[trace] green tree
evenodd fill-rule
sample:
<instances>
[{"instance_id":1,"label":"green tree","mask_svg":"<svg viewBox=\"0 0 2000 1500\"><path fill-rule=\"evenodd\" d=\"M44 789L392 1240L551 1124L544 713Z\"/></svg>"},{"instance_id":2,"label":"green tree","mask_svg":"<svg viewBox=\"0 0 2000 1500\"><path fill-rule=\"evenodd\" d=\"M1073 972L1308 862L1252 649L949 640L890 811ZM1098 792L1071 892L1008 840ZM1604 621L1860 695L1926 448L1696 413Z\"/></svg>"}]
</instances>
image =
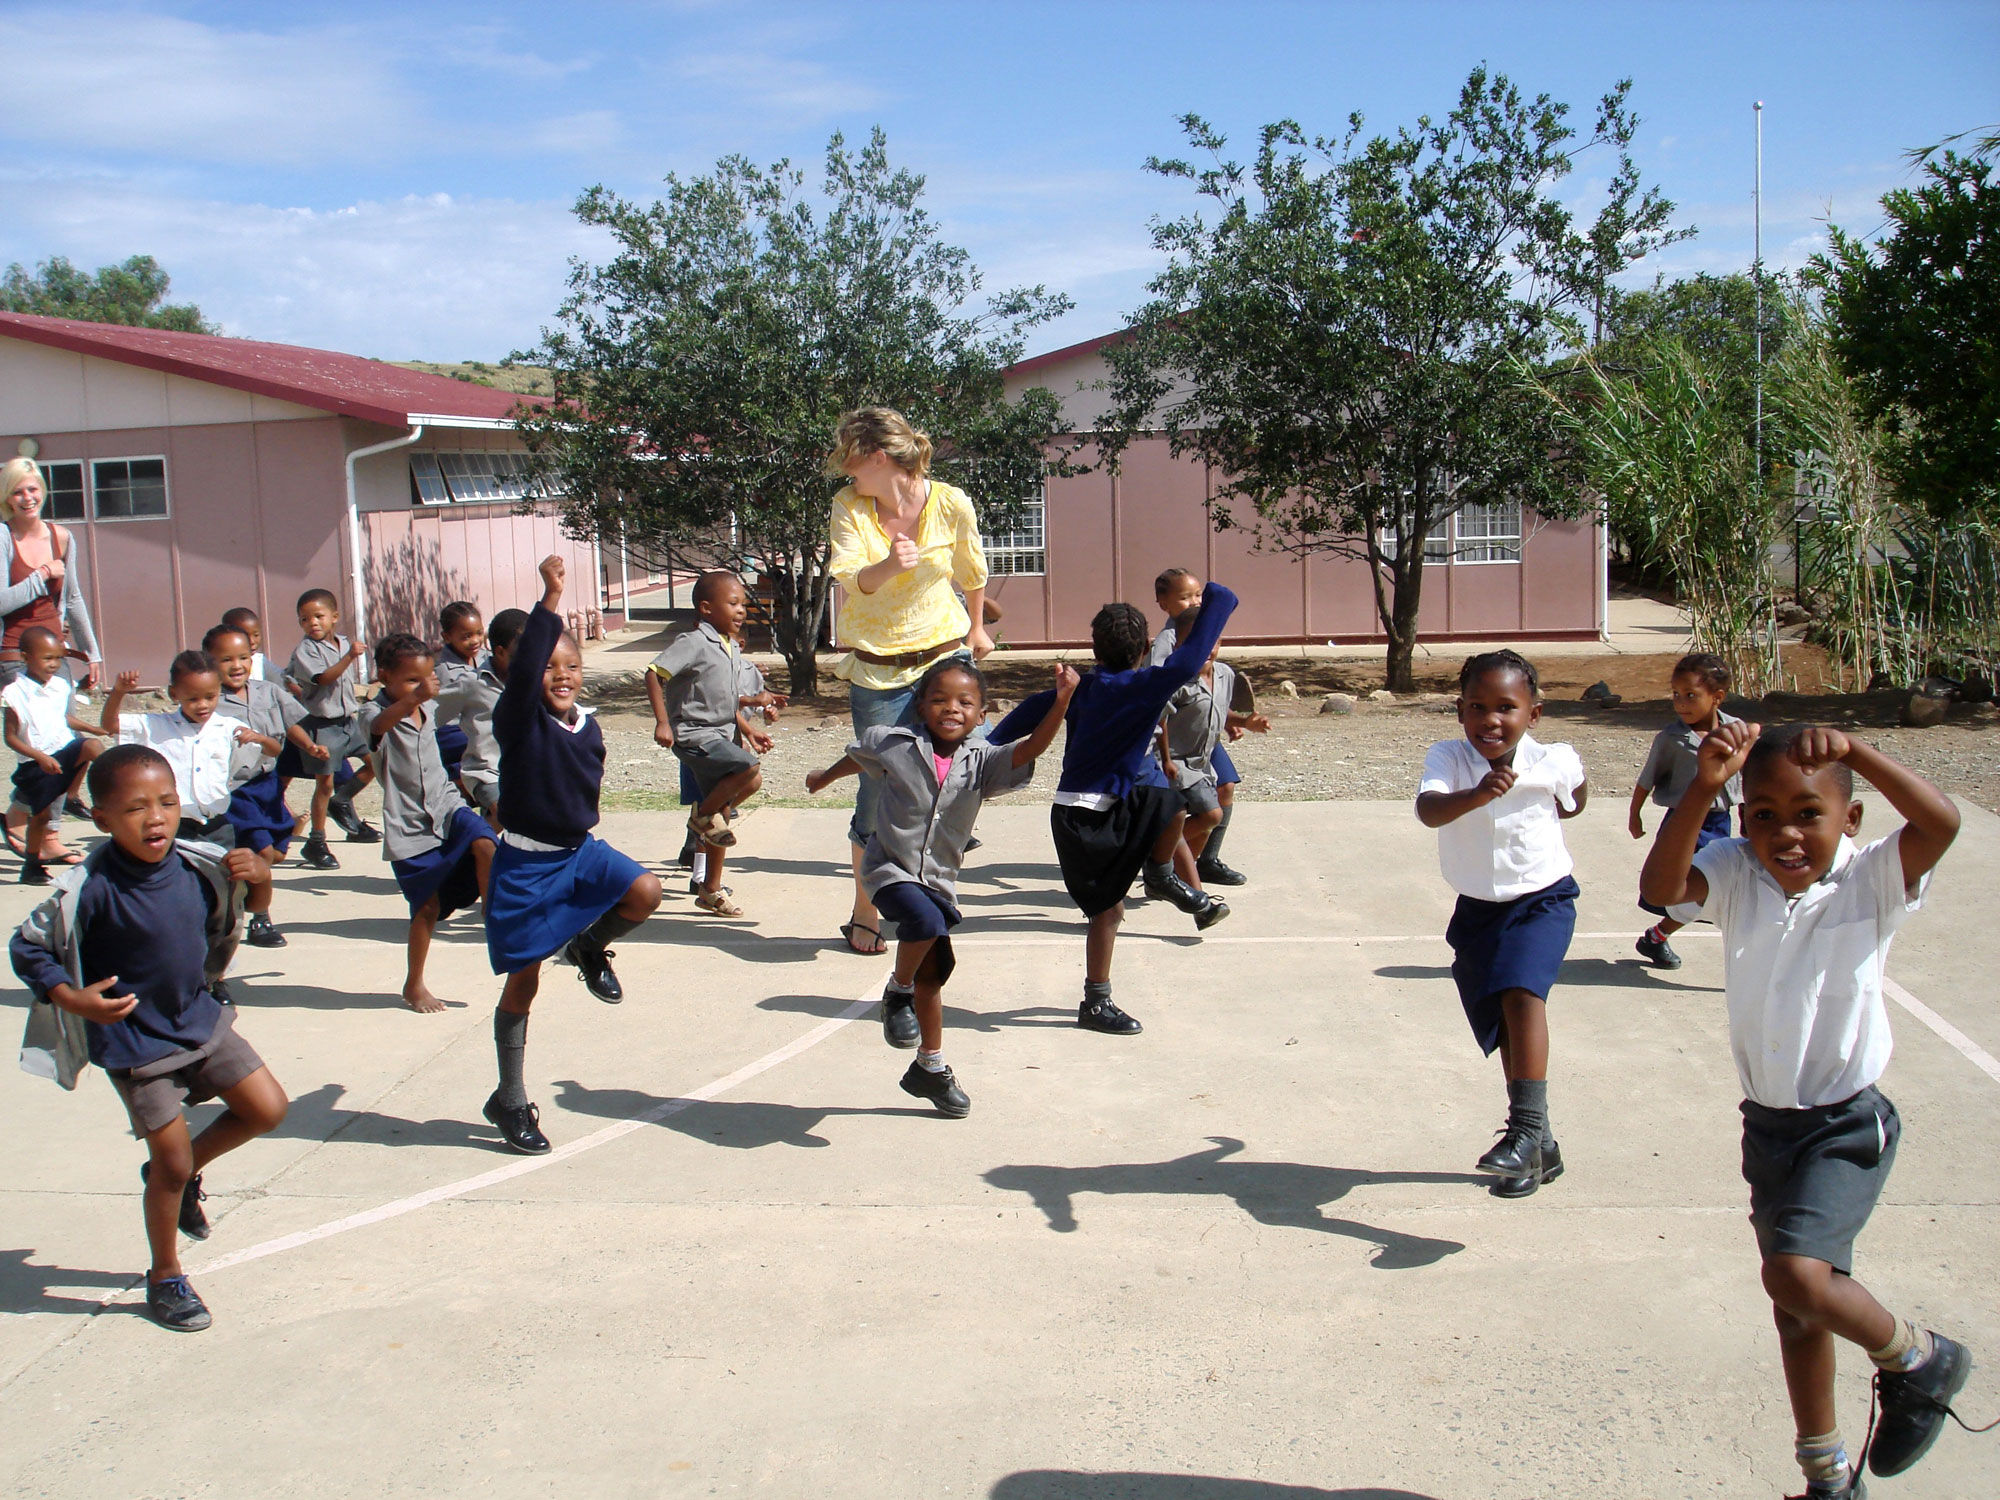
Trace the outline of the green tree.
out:
<instances>
[{"instance_id":1,"label":"green tree","mask_svg":"<svg viewBox=\"0 0 2000 1500\"><path fill-rule=\"evenodd\" d=\"M1894 190L1881 200L1891 233L1875 246L1835 228L1829 252L1814 267L1825 282L1835 350L1861 392L1864 414L1891 434L1889 466L1904 500L1921 506L1943 525L1969 518L2000 525L2000 197L1990 180L1996 141L1983 140L1969 157L1950 150L1922 153L1924 180L1915 188Z\"/></svg>"},{"instance_id":2,"label":"green tree","mask_svg":"<svg viewBox=\"0 0 2000 1500\"><path fill-rule=\"evenodd\" d=\"M1581 317L1602 307L1607 279L1671 238L1671 204L1642 184L1628 149L1636 126L1622 82L1602 99L1587 139L1567 124L1567 107L1543 95L1528 101L1507 78L1473 70L1448 116L1364 141L1358 113L1342 138L1308 137L1290 120L1266 127L1251 167L1224 160L1225 140L1197 116L1182 121L1190 144L1212 164L1152 160L1150 169L1188 182L1220 212L1212 223L1198 212L1154 227L1155 244L1170 257L1125 344L1109 353L1114 407L1098 445L1111 462L1139 432L1164 430L1175 454L1200 456L1223 477L1214 524L1255 530L1261 543L1297 555L1324 553L1366 559L1385 634L1389 686L1410 689L1426 547L1467 504L1516 502L1546 517L1574 516L1585 506L1544 402L1520 385L1515 369L1586 342ZM1580 226L1556 191L1582 150L1603 147L1615 158L1596 219Z\"/></svg>"},{"instance_id":3,"label":"green tree","mask_svg":"<svg viewBox=\"0 0 2000 1500\"><path fill-rule=\"evenodd\" d=\"M1061 424L1057 398L1041 388L1006 403L1000 372L1020 357L1025 330L1068 309L1068 300L1036 286L981 298L982 281L965 250L946 244L921 203L925 179L891 166L880 128L857 153L837 133L829 143L818 196L788 161L762 170L740 156L726 157L705 177L668 176L663 200L641 205L594 186L577 201L579 219L610 231L618 251L605 265L575 262L557 325L527 359L552 371L557 399L519 421L576 534L676 550L711 565L753 569L771 582L775 633L796 694L815 690L815 652L828 607L828 502L835 486L822 470L841 413L869 403L895 406L938 441L937 473L967 487L990 527L1004 526L1045 474L1047 446Z\"/></svg>"},{"instance_id":4,"label":"green tree","mask_svg":"<svg viewBox=\"0 0 2000 1500\"><path fill-rule=\"evenodd\" d=\"M221 332L192 304L167 304L170 276L152 256L134 255L121 264L84 272L59 255L41 263L31 276L19 262L10 265L0 285L0 310L97 322L212 334Z\"/></svg>"}]
</instances>

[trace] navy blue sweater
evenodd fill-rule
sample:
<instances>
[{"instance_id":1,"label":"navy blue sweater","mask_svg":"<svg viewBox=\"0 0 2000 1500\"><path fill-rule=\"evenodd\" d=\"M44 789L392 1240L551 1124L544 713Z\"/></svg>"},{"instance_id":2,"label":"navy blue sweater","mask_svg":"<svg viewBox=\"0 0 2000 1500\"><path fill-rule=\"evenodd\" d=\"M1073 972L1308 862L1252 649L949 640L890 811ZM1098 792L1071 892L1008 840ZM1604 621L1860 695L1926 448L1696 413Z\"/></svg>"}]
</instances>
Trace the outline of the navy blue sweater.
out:
<instances>
[{"instance_id":1,"label":"navy blue sweater","mask_svg":"<svg viewBox=\"0 0 2000 1500\"><path fill-rule=\"evenodd\" d=\"M543 694L543 675L564 628L560 617L537 602L514 647L506 683L492 713L493 730L500 749L499 811L503 828L540 842L574 848L582 844L599 819L599 797L605 754L602 730L590 715L572 730L549 709Z\"/></svg>"},{"instance_id":2,"label":"navy blue sweater","mask_svg":"<svg viewBox=\"0 0 2000 1500\"><path fill-rule=\"evenodd\" d=\"M208 1043L213 1034L222 1009L207 989L204 975L212 894L208 881L172 850L158 865L134 859L113 845L107 849L79 892L76 921L83 979L87 986L115 973L120 979L107 993L118 998L138 994L139 1002L121 1021L87 1026L90 1061L106 1069L132 1069ZM9 947L14 970L38 997L71 980L58 956L16 934Z\"/></svg>"},{"instance_id":3,"label":"navy blue sweater","mask_svg":"<svg viewBox=\"0 0 2000 1500\"><path fill-rule=\"evenodd\" d=\"M1114 672L1096 670L1083 674L1065 716L1067 730L1058 791L1125 796L1137 785L1165 785L1164 777L1152 749L1159 720L1173 694L1200 674L1239 601L1231 590L1211 580L1205 587L1197 624L1161 664ZM1023 701L991 730L991 741L1005 744L1029 734L1048 712L1054 693L1046 690Z\"/></svg>"}]
</instances>

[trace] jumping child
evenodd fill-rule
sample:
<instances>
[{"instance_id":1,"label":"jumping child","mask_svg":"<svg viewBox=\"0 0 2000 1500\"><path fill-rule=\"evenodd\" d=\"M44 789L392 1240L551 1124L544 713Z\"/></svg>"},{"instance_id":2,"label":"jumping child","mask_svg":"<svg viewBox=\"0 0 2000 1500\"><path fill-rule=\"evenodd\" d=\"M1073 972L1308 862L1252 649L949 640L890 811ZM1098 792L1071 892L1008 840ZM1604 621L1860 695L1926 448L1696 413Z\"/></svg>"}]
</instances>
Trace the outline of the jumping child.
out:
<instances>
[{"instance_id":1,"label":"jumping child","mask_svg":"<svg viewBox=\"0 0 2000 1500\"><path fill-rule=\"evenodd\" d=\"M1717 655L1696 652L1681 658L1671 674L1672 706L1680 723L1658 731L1637 777L1630 805L1629 828L1635 841L1644 837L1642 808L1649 792L1655 804L1670 811L1677 805L1696 772L1699 750L1704 738L1720 726L1742 722L1720 711L1732 680L1729 666ZM1667 940L1684 925L1641 897L1640 906L1660 919L1635 944L1637 952L1656 968L1678 969L1682 961ZM1698 848L1729 835L1729 809L1742 801L1740 778L1732 778L1719 794L1702 825Z\"/></svg>"},{"instance_id":2,"label":"jumping child","mask_svg":"<svg viewBox=\"0 0 2000 1500\"><path fill-rule=\"evenodd\" d=\"M969 1114L970 1102L942 1057L942 989L956 966L949 931L961 922L954 888L982 801L1028 784L1035 759L1051 744L1080 679L1072 668L1058 665L1047 711L1029 736L1014 743L972 741L969 737L985 721L987 690L983 674L969 662L955 656L931 666L914 687L919 726L875 726L864 729L839 762L806 778L808 792L815 794L840 777L860 771L879 782L876 823L861 863L864 888L879 912L897 923L898 940L893 976L885 988L882 1010L885 1039L893 1046L908 1045L908 1024L897 1012L914 1012L919 1051L899 1086L955 1119Z\"/></svg>"},{"instance_id":3,"label":"jumping child","mask_svg":"<svg viewBox=\"0 0 2000 1500\"><path fill-rule=\"evenodd\" d=\"M1247 877L1222 861L1222 849L1233 815L1234 796L1241 777L1222 739L1218 740L1209 758L1214 774L1215 817L1200 849L1193 847L1184 834L1185 858L1194 868L1193 883L1203 888L1210 886L1238 887L1247 883ZM1164 570L1155 580L1156 602L1167 621L1151 643L1148 659L1155 666L1165 661L1193 622L1202 594L1202 580L1186 569L1175 567ZM1231 670L1229 691L1219 695L1232 720L1225 727L1225 739L1231 742L1242 737L1249 714L1237 714L1238 682ZM1174 866L1188 880L1182 857L1177 853Z\"/></svg>"},{"instance_id":4,"label":"jumping child","mask_svg":"<svg viewBox=\"0 0 2000 1500\"><path fill-rule=\"evenodd\" d=\"M1222 744L1230 731L1265 733L1271 728L1267 716L1232 711L1237 681L1235 671L1212 653L1202 675L1176 692L1160 727L1159 740L1162 768L1186 815L1182 835L1202 880L1209 878L1202 865L1206 851L1225 816L1218 776L1228 761Z\"/></svg>"},{"instance_id":5,"label":"jumping child","mask_svg":"<svg viewBox=\"0 0 2000 1500\"><path fill-rule=\"evenodd\" d=\"M14 970L34 995L82 1025L89 1059L104 1069L127 1108L134 1135L147 1144L149 1159L142 1167L144 1216L151 1253L145 1306L157 1323L176 1332L208 1328L212 1316L187 1280L179 1259L176 1228L199 1240L209 1235L201 1177L213 1160L280 1125L288 1110L286 1095L212 991L235 948L244 886L270 880L268 867L249 852L176 839L181 814L174 773L157 750L121 744L97 758L86 776L94 823L111 838L76 870L62 873L58 889L26 919L9 945ZM219 1097L225 1111L191 1140L183 1106Z\"/></svg>"},{"instance_id":6,"label":"jumping child","mask_svg":"<svg viewBox=\"0 0 2000 1500\"><path fill-rule=\"evenodd\" d=\"M306 757L323 758L325 753L302 728L306 712L294 694L253 674L256 654L250 638L241 627L222 624L205 633L203 647L215 662L222 691L217 713L239 721L232 760L230 802L225 814L232 831L234 848L247 848L271 868L286 857L297 826L284 800L282 783L276 771L277 758L288 743ZM242 941L259 948L284 947L287 941L269 917L275 882L267 881L251 887L248 899L248 925Z\"/></svg>"},{"instance_id":7,"label":"jumping child","mask_svg":"<svg viewBox=\"0 0 2000 1500\"><path fill-rule=\"evenodd\" d=\"M447 603L438 613L442 646L435 656L435 672L438 680L440 704L453 689L476 677L487 664L485 622L477 606L464 600ZM437 712L436 735L440 757L450 780L459 782L461 761L467 745L466 732L441 706Z\"/></svg>"},{"instance_id":8,"label":"jumping child","mask_svg":"<svg viewBox=\"0 0 2000 1500\"><path fill-rule=\"evenodd\" d=\"M476 671L454 674L448 681L441 673L436 712L439 724L453 723L466 740L456 775L461 789L496 831L499 827L499 747L493 731L493 711L504 686L513 648L528 620L527 612L509 608L496 614L485 630L487 648Z\"/></svg>"},{"instance_id":9,"label":"jumping child","mask_svg":"<svg viewBox=\"0 0 2000 1500\"><path fill-rule=\"evenodd\" d=\"M1536 668L1510 649L1470 656L1461 669L1457 713L1465 738L1433 744L1426 755L1415 809L1420 823L1438 830L1441 871L1458 896L1446 937L1454 953L1452 972L1473 1034L1485 1053L1501 1052L1510 1110L1499 1140L1476 1164L1477 1171L1496 1175L1495 1196L1521 1198L1562 1174L1563 1162L1549 1123L1547 1090L1549 1039L1545 1004L1574 933L1577 887L1560 823L1582 812L1589 792L1583 763L1570 745L1538 743L1528 732L1543 716Z\"/></svg>"},{"instance_id":10,"label":"jumping child","mask_svg":"<svg viewBox=\"0 0 2000 1500\"><path fill-rule=\"evenodd\" d=\"M88 766L106 746L93 736L114 734L115 730L82 719L73 712L74 687L62 671L65 652L60 637L44 627L30 626L18 637L23 673L0 691L6 745L20 757L12 782L13 803L30 814L22 846L26 849L18 882L28 885L46 885L52 879L41 857L53 813L81 787ZM108 696L107 709L115 726L118 703L137 683L136 673L121 674Z\"/></svg>"},{"instance_id":11,"label":"jumping child","mask_svg":"<svg viewBox=\"0 0 2000 1500\"><path fill-rule=\"evenodd\" d=\"M107 699L103 725L122 742L145 745L160 753L174 772L181 817L177 837L234 845L234 834L226 816L231 802L231 773L240 722L218 714L223 690L217 663L204 649L177 653L169 667L168 696L175 706L171 710L121 716L118 703Z\"/></svg>"},{"instance_id":12,"label":"jumping child","mask_svg":"<svg viewBox=\"0 0 2000 1500\"><path fill-rule=\"evenodd\" d=\"M500 1083L483 1110L513 1150L538 1155L551 1149L523 1083L526 1026L544 960L560 952L574 962L592 993L613 1004L624 996L610 962L609 943L638 928L660 903L659 878L589 832L596 825L605 751L601 727L575 700L582 684L581 654L558 615L565 574L564 561L553 554L539 565L545 590L516 644L493 722L502 757L500 808L503 824L489 879L485 932L493 971L507 976L494 1020Z\"/></svg>"},{"instance_id":13,"label":"jumping child","mask_svg":"<svg viewBox=\"0 0 2000 1500\"><path fill-rule=\"evenodd\" d=\"M1956 837L1961 815L1935 786L1880 752L1834 729L1730 723L1702 741L1696 772L1645 861L1641 892L1685 921L1707 916L1722 930L1732 1046L1745 1096L1742 1160L1767 1293L1771 1296L1808 1500L1860 1494L1859 1461L1850 1463L1836 1425L1835 1335L1861 1346L1873 1363L1881 1416L1862 1454L1877 1476L1899 1475L1927 1453L1972 1365L1964 1346L1888 1312L1852 1276L1852 1245L1873 1211L1894 1160L1901 1129L1897 1110L1876 1086L1893 1049L1882 993L1885 961L1895 935L1924 902L1931 872ZM1853 775L1864 776L1906 821L1898 832L1857 849L1863 806L1853 798ZM1741 775L1745 837L1697 843L1716 800Z\"/></svg>"},{"instance_id":14,"label":"jumping child","mask_svg":"<svg viewBox=\"0 0 2000 1500\"><path fill-rule=\"evenodd\" d=\"M437 713L431 706L439 691L430 648L415 635L395 633L377 643L375 654L379 694L361 707L359 720L383 793L383 849L410 910L407 971L403 997L410 1009L424 1014L444 1011L444 1002L428 989L424 971L437 922L484 899L495 843L489 824L460 798L445 771L437 739Z\"/></svg>"},{"instance_id":15,"label":"jumping child","mask_svg":"<svg viewBox=\"0 0 2000 1500\"><path fill-rule=\"evenodd\" d=\"M1199 931L1228 915L1227 904L1181 885L1169 867L1183 818L1151 752L1157 723L1174 693L1197 676L1218 642L1238 599L1228 588L1210 581L1195 626L1160 665L1142 666L1148 644L1144 617L1128 603L1107 604L1091 621L1096 669L1083 675L1069 703L1062 773L1051 811L1052 833L1065 886L1088 920L1085 981L1077 1025L1111 1035L1137 1035L1142 1024L1112 1002L1110 979L1116 934L1132 882L1145 864L1156 881L1162 876L1199 901L1191 907ZM1054 695L1047 690L1028 697L996 725L990 738L1000 743L1020 739L1048 712Z\"/></svg>"},{"instance_id":16,"label":"jumping child","mask_svg":"<svg viewBox=\"0 0 2000 1500\"><path fill-rule=\"evenodd\" d=\"M338 633L340 613L337 598L326 589L310 589L298 597L297 614L303 637L285 669L309 714L303 724L309 737L329 753L324 763L310 768L293 750L280 757L279 774L286 779L310 775L314 784L310 813L310 830L300 861L313 869L337 869L339 860L328 850L325 831L329 815L345 831L348 842L377 843L381 834L361 819L351 800L373 777L366 765L336 793L337 764L363 748L355 722L359 704L355 689L356 665L367 649L361 640L350 642Z\"/></svg>"}]
</instances>

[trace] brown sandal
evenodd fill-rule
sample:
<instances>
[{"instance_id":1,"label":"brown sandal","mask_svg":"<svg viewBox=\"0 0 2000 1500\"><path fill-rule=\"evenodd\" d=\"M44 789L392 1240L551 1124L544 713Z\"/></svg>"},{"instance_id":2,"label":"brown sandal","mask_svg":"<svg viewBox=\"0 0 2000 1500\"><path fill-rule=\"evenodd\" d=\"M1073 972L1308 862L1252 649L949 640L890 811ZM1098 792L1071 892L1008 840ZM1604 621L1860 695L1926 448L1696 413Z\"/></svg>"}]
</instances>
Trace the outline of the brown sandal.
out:
<instances>
[{"instance_id":1,"label":"brown sandal","mask_svg":"<svg viewBox=\"0 0 2000 1500\"><path fill-rule=\"evenodd\" d=\"M723 890L719 889L698 895L693 903L696 907L712 914L724 917L739 917L743 915L743 908L733 902Z\"/></svg>"},{"instance_id":2,"label":"brown sandal","mask_svg":"<svg viewBox=\"0 0 2000 1500\"><path fill-rule=\"evenodd\" d=\"M729 829L726 814L716 813L704 817L698 814L691 815L687 826L700 842L714 848L732 848L736 842L736 835Z\"/></svg>"}]
</instances>

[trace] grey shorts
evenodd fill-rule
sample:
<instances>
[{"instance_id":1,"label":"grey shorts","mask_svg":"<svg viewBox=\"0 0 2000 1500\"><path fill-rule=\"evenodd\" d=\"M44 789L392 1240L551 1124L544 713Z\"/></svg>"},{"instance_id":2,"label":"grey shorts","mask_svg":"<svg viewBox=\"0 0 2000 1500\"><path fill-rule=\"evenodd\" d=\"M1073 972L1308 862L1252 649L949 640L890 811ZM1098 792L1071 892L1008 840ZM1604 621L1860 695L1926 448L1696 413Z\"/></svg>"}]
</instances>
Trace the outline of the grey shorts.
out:
<instances>
[{"instance_id":1,"label":"grey shorts","mask_svg":"<svg viewBox=\"0 0 2000 1500\"><path fill-rule=\"evenodd\" d=\"M1892 1167L1900 1135L1900 1118L1892 1103L1872 1085L1847 1100L1826 1107L1776 1110L1747 1100L1741 1105L1744 1120L1742 1170L1751 1192L1751 1220L1762 1256L1793 1255L1824 1261L1843 1274L1851 1274L1853 1242L1871 1215Z\"/></svg>"},{"instance_id":2,"label":"grey shorts","mask_svg":"<svg viewBox=\"0 0 2000 1500\"><path fill-rule=\"evenodd\" d=\"M1190 816L1220 810L1219 787L1213 775L1195 778L1184 772L1172 788L1181 806Z\"/></svg>"},{"instance_id":3,"label":"grey shorts","mask_svg":"<svg viewBox=\"0 0 2000 1500\"><path fill-rule=\"evenodd\" d=\"M672 750L682 764L688 767L704 797L722 780L733 774L759 765L759 759L755 753L727 738L713 738L699 741L691 745L678 738Z\"/></svg>"},{"instance_id":4,"label":"grey shorts","mask_svg":"<svg viewBox=\"0 0 2000 1500\"><path fill-rule=\"evenodd\" d=\"M473 804L482 814L491 813L497 809L499 793L499 782L464 778L461 783Z\"/></svg>"},{"instance_id":5,"label":"grey shorts","mask_svg":"<svg viewBox=\"0 0 2000 1500\"><path fill-rule=\"evenodd\" d=\"M214 1099L264 1066L261 1056L234 1029L234 1011L224 1006L213 1035L203 1046L134 1070L105 1070L126 1106L135 1137L143 1140L180 1118L184 1106Z\"/></svg>"}]
</instances>

